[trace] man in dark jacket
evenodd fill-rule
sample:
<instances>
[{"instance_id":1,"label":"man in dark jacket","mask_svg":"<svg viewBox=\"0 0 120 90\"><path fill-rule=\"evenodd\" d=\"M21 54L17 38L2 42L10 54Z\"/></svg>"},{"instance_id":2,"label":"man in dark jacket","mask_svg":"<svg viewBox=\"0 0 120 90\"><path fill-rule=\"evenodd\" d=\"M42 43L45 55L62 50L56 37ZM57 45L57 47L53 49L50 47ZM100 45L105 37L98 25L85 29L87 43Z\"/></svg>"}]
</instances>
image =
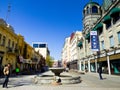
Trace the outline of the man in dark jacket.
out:
<instances>
[{"instance_id":1,"label":"man in dark jacket","mask_svg":"<svg viewBox=\"0 0 120 90\"><path fill-rule=\"evenodd\" d=\"M98 70L99 76L101 81L103 79L102 76L102 67L99 67Z\"/></svg>"}]
</instances>

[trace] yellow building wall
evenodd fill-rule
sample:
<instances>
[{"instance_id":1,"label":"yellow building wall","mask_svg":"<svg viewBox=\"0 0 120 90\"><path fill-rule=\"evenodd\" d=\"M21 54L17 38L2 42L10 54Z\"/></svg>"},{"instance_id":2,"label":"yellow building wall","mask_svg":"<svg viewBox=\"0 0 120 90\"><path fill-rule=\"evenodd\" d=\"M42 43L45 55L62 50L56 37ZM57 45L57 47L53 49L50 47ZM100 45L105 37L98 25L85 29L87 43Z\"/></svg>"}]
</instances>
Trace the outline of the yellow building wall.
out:
<instances>
[{"instance_id":1,"label":"yellow building wall","mask_svg":"<svg viewBox=\"0 0 120 90\"><path fill-rule=\"evenodd\" d=\"M33 51L32 45L31 47L28 43L27 46L27 58L30 59L32 58L32 49Z\"/></svg>"},{"instance_id":2,"label":"yellow building wall","mask_svg":"<svg viewBox=\"0 0 120 90\"><path fill-rule=\"evenodd\" d=\"M22 35L18 34L18 45L19 51L19 55L23 56L24 52L25 43L24 42L24 37Z\"/></svg>"},{"instance_id":3,"label":"yellow building wall","mask_svg":"<svg viewBox=\"0 0 120 90\"><path fill-rule=\"evenodd\" d=\"M4 20L0 19L0 60L2 57L2 63L0 63L0 66L3 66L9 63L12 65L12 70L16 70L15 69L17 65L20 69L22 71L24 67L22 67L26 64L22 62L20 63L18 62L19 56L21 56L24 58L22 59L31 60L31 62L32 62L32 58L33 59L33 63L32 63L30 63L32 65L33 64L37 64L38 61L35 61L34 63L34 58L38 58L36 59L41 60L42 56L41 58L42 55L37 52L35 52L34 48L27 43L25 41L23 36L19 34L18 35L16 34L15 33L13 29L10 25L6 24L6 22ZM5 37L5 43L3 46L3 40L4 42L3 38ZM28 64L30 64L28 63L26 63Z\"/></svg>"},{"instance_id":4,"label":"yellow building wall","mask_svg":"<svg viewBox=\"0 0 120 90\"><path fill-rule=\"evenodd\" d=\"M3 54L2 58L3 56L2 62L2 66L4 66L6 64L10 63L12 65L12 69L15 69L16 65L16 57L17 53L15 51L17 46L17 42L18 38L17 40L17 35L15 34L13 29L10 29L12 28L8 25L0 24L0 32L1 36L0 40L1 38L0 43L0 51L5 53ZM3 40L4 42L3 38L5 37L5 43L3 46Z\"/></svg>"}]
</instances>

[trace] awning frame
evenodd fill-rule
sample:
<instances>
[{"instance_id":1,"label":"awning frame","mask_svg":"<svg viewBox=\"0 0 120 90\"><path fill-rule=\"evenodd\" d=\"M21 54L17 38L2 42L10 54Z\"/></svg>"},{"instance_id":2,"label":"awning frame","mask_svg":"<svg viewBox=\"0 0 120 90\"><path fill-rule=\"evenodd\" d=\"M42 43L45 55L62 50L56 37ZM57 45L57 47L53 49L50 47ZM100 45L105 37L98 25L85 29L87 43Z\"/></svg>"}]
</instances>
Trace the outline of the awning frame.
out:
<instances>
[{"instance_id":1,"label":"awning frame","mask_svg":"<svg viewBox=\"0 0 120 90\"><path fill-rule=\"evenodd\" d=\"M108 15L103 18L103 23L107 23L106 22L111 20L111 17Z\"/></svg>"},{"instance_id":2,"label":"awning frame","mask_svg":"<svg viewBox=\"0 0 120 90\"><path fill-rule=\"evenodd\" d=\"M118 7L114 8L110 11L110 15L111 17L115 15L116 13L120 13L120 8L116 8Z\"/></svg>"},{"instance_id":3,"label":"awning frame","mask_svg":"<svg viewBox=\"0 0 120 90\"><path fill-rule=\"evenodd\" d=\"M100 23L96 25L95 29L98 29L103 27L103 25L104 24Z\"/></svg>"}]
</instances>

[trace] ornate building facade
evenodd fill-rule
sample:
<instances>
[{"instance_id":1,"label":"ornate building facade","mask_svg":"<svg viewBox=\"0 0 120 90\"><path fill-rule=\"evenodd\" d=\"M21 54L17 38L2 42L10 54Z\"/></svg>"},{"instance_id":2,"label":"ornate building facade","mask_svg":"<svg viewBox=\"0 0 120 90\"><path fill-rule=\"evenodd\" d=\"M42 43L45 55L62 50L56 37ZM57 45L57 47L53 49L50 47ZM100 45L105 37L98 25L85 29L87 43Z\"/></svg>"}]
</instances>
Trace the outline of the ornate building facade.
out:
<instances>
[{"instance_id":1,"label":"ornate building facade","mask_svg":"<svg viewBox=\"0 0 120 90\"><path fill-rule=\"evenodd\" d=\"M80 41L81 45L79 45L80 49L80 52L83 53L83 56L80 56L79 65L79 70L81 71L85 71L83 70L88 69L89 72L97 72L97 68L100 66L102 66L103 70L103 72L109 74L109 75L114 74L120 75L120 0L104 0L103 3L104 4L100 6L98 3L94 2L90 2L86 5L85 6L83 12L84 16L83 17L83 27L84 25L83 32L83 40ZM93 31L97 31L98 41L99 47L99 51L92 51L91 48L92 50L91 44L92 42L90 32Z\"/></svg>"},{"instance_id":2,"label":"ornate building facade","mask_svg":"<svg viewBox=\"0 0 120 90\"><path fill-rule=\"evenodd\" d=\"M30 73L32 69L33 72L37 71L40 71L43 66L44 64L45 66L45 58L39 53L35 51L35 49L26 42L25 41L23 36L19 34L17 35L14 31L13 27L5 22L3 19L0 19L0 71L1 73L4 66L5 65L9 63L10 63L12 67L11 70L11 74L12 72L14 73L16 68L19 68L21 73L25 71L29 71ZM26 72L26 73L27 74L29 72Z\"/></svg>"}]
</instances>

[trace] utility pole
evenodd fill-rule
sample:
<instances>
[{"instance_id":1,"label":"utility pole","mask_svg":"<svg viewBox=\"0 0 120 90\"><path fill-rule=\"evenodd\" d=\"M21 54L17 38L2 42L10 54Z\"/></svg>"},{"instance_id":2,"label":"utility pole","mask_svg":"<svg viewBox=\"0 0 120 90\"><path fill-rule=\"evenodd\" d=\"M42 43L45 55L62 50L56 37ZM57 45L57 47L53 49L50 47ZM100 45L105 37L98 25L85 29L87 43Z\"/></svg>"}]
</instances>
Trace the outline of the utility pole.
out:
<instances>
[{"instance_id":1,"label":"utility pole","mask_svg":"<svg viewBox=\"0 0 120 90\"><path fill-rule=\"evenodd\" d=\"M11 9L11 4L9 0L8 3L8 4L6 17L6 22L8 20Z\"/></svg>"}]
</instances>

